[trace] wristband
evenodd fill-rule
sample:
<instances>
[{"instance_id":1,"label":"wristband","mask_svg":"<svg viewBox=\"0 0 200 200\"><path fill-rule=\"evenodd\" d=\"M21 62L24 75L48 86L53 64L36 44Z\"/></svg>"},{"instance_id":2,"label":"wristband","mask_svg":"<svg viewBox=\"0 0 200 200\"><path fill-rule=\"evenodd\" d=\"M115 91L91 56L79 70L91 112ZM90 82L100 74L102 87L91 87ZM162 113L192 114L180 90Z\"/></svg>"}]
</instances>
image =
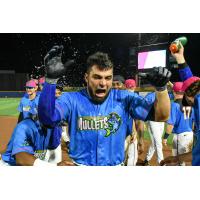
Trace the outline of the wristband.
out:
<instances>
[{"instance_id":1,"label":"wristband","mask_svg":"<svg viewBox=\"0 0 200 200\"><path fill-rule=\"evenodd\" d=\"M169 134L165 132L164 137L162 138L167 139L168 138L170 134Z\"/></svg>"},{"instance_id":2,"label":"wristband","mask_svg":"<svg viewBox=\"0 0 200 200\"><path fill-rule=\"evenodd\" d=\"M41 160L38 158L34 161L33 166L43 167L50 166L57 166L57 164L48 163L48 162Z\"/></svg>"},{"instance_id":3,"label":"wristband","mask_svg":"<svg viewBox=\"0 0 200 200\"><path fill-rule=\"evenodd\" d=\"M182 69L188 66L188 65L185 61L184 63L178 64L178 68L181 69Z\"/></svg>"},{"instance_id":4,"label":"wristband","mask_svg":"<svg viewBox=\"0 0 200 200\"><path fill-rule=\"evenodd\" d=\"M186 67L178 69L179 75L182 82L193 76L192 72L189 66L186 66Z\"/></svg>"}]
</instances>

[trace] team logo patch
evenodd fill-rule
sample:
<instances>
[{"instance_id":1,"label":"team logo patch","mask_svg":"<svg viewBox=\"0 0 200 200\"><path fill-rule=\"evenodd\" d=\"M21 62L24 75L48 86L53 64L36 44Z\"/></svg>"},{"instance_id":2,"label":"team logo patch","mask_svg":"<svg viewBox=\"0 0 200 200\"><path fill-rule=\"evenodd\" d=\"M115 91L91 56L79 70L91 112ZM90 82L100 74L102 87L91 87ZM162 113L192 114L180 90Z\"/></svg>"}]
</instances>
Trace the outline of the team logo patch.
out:
<instances>
[{"instance_id":1,"label":"team logo patch","mask_svg":"<svg viewBox=\"0 0 200 200\"><path fill-rule=\"evenodd\" d=\"M106 129L106 133L105 137L107 137L111 135L112 134L116 133L119 128L121 124L121 119L117 113L111 113L110 115L109 113L108 120L108 128Z\"/></svg>"},{"instance_id":2,"label":"team logo patch","mask_svg":"<svg viewBox=\"0 0 200 200\"><path fill-rule=\"evenodd\" d=\"M121 118L120 117L118 114L113 112L114 113L111 113L107 116L89 117L79 117L78 122L78 129L81 130L106 130L105 137L111 136L109 135L116 133L120 126L122 122Z\"/></svg>"},{"instance_id":3,"label":"team logo patch","mask_svg":"<svg viewBox=\"0 0 200 200\"><path fill-rule=\"evenodd\" d=\"M23 109L23 111L29 111L30 110L30 106L24 106Z\"/></svg>"},{"instance_id":4,"label":"team logo patch","mask_svg":"<svg viewBox=\"0 0 200 200\"><path fill-rule=\"evenodd\" d=\"M36 150L34 153L34 155L35 157L41 159L39 160L44 160L46 155L47 150L46 152L46 150Z\"/></svg>"}]
</instances>

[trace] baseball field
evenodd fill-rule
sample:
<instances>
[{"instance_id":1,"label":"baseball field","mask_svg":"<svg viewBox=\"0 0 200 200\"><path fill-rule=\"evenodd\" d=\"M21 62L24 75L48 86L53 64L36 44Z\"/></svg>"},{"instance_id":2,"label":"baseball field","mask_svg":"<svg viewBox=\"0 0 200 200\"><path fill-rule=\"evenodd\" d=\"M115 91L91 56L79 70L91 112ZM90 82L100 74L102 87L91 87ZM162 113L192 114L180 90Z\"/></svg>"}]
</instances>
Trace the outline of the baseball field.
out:
<instances>
[{"instance_id":1,"label":"baseball field","mask_svg":"<svg viewBox=\"0 0 200 200\"><path fill-rule=\"evenodd\" d=\"M20 98L0 98L0 153L5 151L7 144L8 143L11 136L13 130L16 125L19 113L17 109L18 106L20 101ZM139 156L139 161L144 159L147 151L150 144L150 137L148 131L146 130L144 135L145 141L145 148L144 153ZM172 138L170 135L169 145L163 148L164 155L165 157L171 155L171 144ZM154 156L150 163L152 164L150 165L157 165L156 162L156 157L154 154ZM64 152L63 153L63 158L67 158L66 151Z\"/></svg>"}]
</instances>

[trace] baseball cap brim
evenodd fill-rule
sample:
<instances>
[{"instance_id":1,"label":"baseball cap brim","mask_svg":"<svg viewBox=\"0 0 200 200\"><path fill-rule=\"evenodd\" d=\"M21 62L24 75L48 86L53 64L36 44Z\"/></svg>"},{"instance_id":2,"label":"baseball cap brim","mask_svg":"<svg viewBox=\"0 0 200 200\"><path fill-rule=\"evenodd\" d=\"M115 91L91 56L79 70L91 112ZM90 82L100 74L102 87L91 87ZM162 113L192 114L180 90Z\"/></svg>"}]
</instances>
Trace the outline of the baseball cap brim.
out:
<instances>
[{"instance_id":1,"label":"baseball cap brim","mask_svg":"<svg viewBox=\"0 0 200 200\"><path fill-rule=\"evenodd\" d=\"M189 78L183 82L182 91L186 91L193 83L200 80L200 78L195 76Z\"/></svg>"}]
</instances>

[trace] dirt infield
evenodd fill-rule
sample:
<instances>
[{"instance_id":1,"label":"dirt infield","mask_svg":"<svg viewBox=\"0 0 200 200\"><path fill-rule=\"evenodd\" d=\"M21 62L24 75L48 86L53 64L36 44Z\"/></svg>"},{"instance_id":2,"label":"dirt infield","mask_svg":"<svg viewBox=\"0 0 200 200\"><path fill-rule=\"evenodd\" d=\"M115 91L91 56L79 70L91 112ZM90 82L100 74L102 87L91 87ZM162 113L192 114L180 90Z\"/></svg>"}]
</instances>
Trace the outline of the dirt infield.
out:
<instances>
[{"instance_id":1,"label":"dirt infield","mask_svg":"<svg viewBox=\"0 0 200 200\"><path fill-rule=\"evenodd\" d=\"M4 152L6 148L7 144L8 143L15 126L16 126L17 121L17 117L6 116L4 117L5 116L0 116L0 153Z\"/></svg>"},{"instance_id":2,"label":"dirt infield","mask_svg":"<svg viewBox=\"0 0 200 200\"><path fill-rule=\"evenodd\" d=\"M0 116L0 153L4 152L11 136L13 130L16 125L17 121L17 117L11 117L5 116L7 117ZM144 142L145 146L144 151L140 156L139 154L138 165L141 166L142 164L142 162L145 158L148 148L150 144L150 141L145 140ZM64 142L62 142L62 156L63 160L70 160L68 155L67 153L66 146ZM171 147L169 146L165 147L163 147L164 158L165 157L167 157L171 155ZM156 152L150 162L151 165L154 166L158 165L156 159ZM190 163L187 163L187 165L190 165Z\"/></svg>"}]
</instances>

